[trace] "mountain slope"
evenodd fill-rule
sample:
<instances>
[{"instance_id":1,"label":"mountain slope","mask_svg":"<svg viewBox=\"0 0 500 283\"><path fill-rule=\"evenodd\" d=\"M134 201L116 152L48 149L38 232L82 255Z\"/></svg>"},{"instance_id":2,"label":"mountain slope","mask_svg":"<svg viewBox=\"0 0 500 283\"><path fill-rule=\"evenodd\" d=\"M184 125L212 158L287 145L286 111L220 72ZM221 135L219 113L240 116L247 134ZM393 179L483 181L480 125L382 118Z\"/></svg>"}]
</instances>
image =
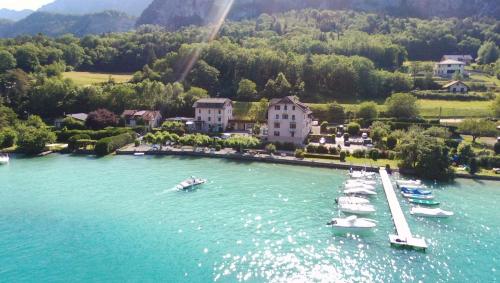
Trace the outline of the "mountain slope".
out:
<instances>
[{"instance_id":1,"label":"mountain slope","mask_svg":"<svg viewBox=\"0 0 500 283\"><path fill-rule=\"evenodd\" d=\"M82 0L57 0L40 8L38 11L43 12L80 15L102 12L108 10L112 10L124 12L130 15L139 16L148 6L153 0L85 0L83 3Z\"/></svg>"},{"instance_id":2,"label":"mountain slope","mask_svg":"<svg viewBox=\"0 0 500 283\"><path fill-rule=\"evenodd\" d=\"M29 10L23 10L19 11L7 9L0 9L0 19L5 19L13 21L17 21L23 19L35 11Z\"/></svg>"},{"instance_id":3,"label":"mountain slope","mask_svg":"<svg viewBox=\"0 0 500 283\"><path fill-rule=\"evenodd\" d=\"M66 15L38 12L36 12L24 19L17 22L0 25L0 37L13 37L24 34L31 35L42 33L49 36L57 36L67 33L71 33L77 36L82 36L88 34L98 34L102 33L127 31L134 28L135 18L123 13L114 11L108 11L99 13L80 16L74 15Z\"/></svg>"},{"instance_id":4,"label":"mountain slope","mask_svg":"<svg viewBox=\"0 0 500 283\"><path fill-rule=\"evenodd\" d=\"M399 16L410 16L427 18L432 17L455 17L488 16L500 18L500 7L497 0L235 0L229 15L229 19L240 19L258 16L262 13L270 13L281 12L296 9L312 8L323 9L350 9L364 11L387 13ZM191 24L200 24L210 22L221 12L219 8L227 5L232 0L154 0L141 16L138 21L137 25L148 24L157 24L172 29Z\"/></svg>"}]
</instances>

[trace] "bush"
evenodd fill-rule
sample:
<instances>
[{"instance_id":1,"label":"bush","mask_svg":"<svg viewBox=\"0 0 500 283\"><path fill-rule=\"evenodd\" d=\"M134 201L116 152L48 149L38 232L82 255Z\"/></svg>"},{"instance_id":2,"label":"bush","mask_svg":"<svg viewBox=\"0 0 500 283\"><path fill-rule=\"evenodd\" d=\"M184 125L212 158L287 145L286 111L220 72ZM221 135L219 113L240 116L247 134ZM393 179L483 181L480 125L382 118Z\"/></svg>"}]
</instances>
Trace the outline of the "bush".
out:
<instances>
[{"instance_id":1,"label":"bush","mask_svg":"<svg viewBox=\"0 0 500 283\"><path fill-rule=\"evenodd\" d=\"M360 149L356 149L355 151L354 149L352 156L358 158L365 158L366 156L366 150Z\"/></svg>"},{"instance_id":2,"label":"bush","mask_svg":"<svg viewBox=\"0 0 500 283\"><path fill-rule=\"evenodd\" d=\"M339 151L337 147L330 147L329 149L329 153L332 155L338 155L339 153Z\"/></svg>"},{"instance_id":3,"label":"bush","mask_svg":"<svg viewBox=\"0 0 500 283\"><path fill-rule=\"evenodd\" d=\"M10 128L5 128L1 131L0 132L0 148L6 148L11 147L16 143L17 137L17 132Z\"/></svg>"},{"instance_id":4,"label":"bush","mask_svg":"<svg viewBox=\"0 0 500 283\"><path fill-rule=\"evenodd\" d=\"M333 134L330 136L331 142L332 144L336 144L336 136L337 135Z\"/></svg>"},{"instance_id":5,"label":"bush","mask_svg":"<svg viewBox=\"0 0 500 283\"><path fill-rule=\"evenodd\" d=\"M75 135L81 134L85 134L89 136L90 136L91 139L95 140L99 140L103 138L114 136L126 133L131 133L131 130L126 128L107 128L103 130L93 131L95 130L68 130L56 131L57 139L60 142L66 142L70 139L69 138Z\"/></svg>"},{"instance_id":6,"label":"bush","mask_svg":"<svg viewBox=\"0 0 500 283\"><path fill-rule=\"evenodd\" d=\"M221 151L222 147L220 144L216 144L215 147L215 151L218 151L216 152Z\"/></svg>"},{"instance_id":7,"label":"bush","mask_svg":"<svg viewBox=\"0 0 500 283\"><path fill-rule=\"evenodd\" d=\"M186 132L186 127L184 123L176 121L167 121L162 124L162 128L167 131L170 132L176 133L178 135L184 135Z\"/></svg>"},{"instance_id":8,"label":"bush","mask_svg":"<svg viewBox=\"0 0 500 283\"><path fill-rule=\"evenodd\" d=\"M294 151L296 149L296 145L292 143L275 143L276 147L278 150L289 151Z\"/></svg>"},{"instance_id":9,"label":"bush","mask_svg":"<svg viewBox=\"0 0 500 283\"><path fill-rule=\"evenodd\" d=\"M277 150L275 145L271 143L269 144L267 144L265 148L265 149L269 154L273 154L276 153L276 149Z\"/></svg>"},{"instance_id":10,"label":"bush","mask_svg":"<svg viewBox=\"0 0 500 283\"><path fill-rule=\"evenodd\" d=\"M310 153L317 153L318 146L317 146L310 144L306 147L307 152Z\"/></svg>"},{"instance_id":11,"label":"bush","mask_svg":"<svg viewBox=\"0 0 500 283\"><path fill-rule=\"evenodd\" d=\"M77 150L77 141L80 140L89 140L91 139L89 135L85 134L77 134L68 139L68 150L70 151L74 151L76 148Z\"/></svg>"},{"instance_id":12,"label":"bush","mask_svg":"<svg viewBox=\"0 0 500 283\"><path fill-rule=\"evenodd\" d=\"M301 159L303 159L305 156L305 151L302 149L297 149L295 152L295 157Z\"/></svg>"},{"instance_id":13,"label":"bush","mask_svg":"<svg viewBox=\"0 0 500 283\"><path fill-rule=\"evenodd\" d=\"M478 163L476 158L472 158L469 163L469 173L473 175L475 175L478 171L479 167L478 169Z\"/></svg>"},{"instance_id":14,"label":"bush","mask_svg":"<svg viewBox=\"0 0 500 283\"><path fill-rule=\"evenodd\" d=\"M378 117L378 113L377 104L374 102L364 102L359 105L356 115L357 118L366 119L374 119Z\"/></svg>"},{"instance_id":15,"label":"bush","mask_svg":"<svg viewBox=\"0 0 500 283\"><path fill-rule=\"evenodd\" d=\"M369 157L375 161L379 160L380 154L379 150L375 149L371 149L369 152Z\"/></svg>"},{"instance_id":16,"label":"bush","mask_svg":"<svg viewBox=\"0 0 500 283\"><path fill-rule=\"evenodd\" d=\"M319 145L317 148L316 153L321 154L328 154L329 152L328 148L323 145Z\"/></svg>"},{"instance_id":17,"label":"bush","mask_svg":"<svg viewBox=\"0 0 500 283\"><path fill-rule=\"evenodd\" d=\"M445 140L445 145L452 149L457 149L460 143L460 141L453 139L449 139Z\"/></svg>"},{"instance_id":18,"label":"bush","mask_svg":"<svg viewBox=\"0 0 500 283\"><path fill-rule=\"evenodd\" d=\"M253 137L241 136L233 136L226 140L225 139L224 145L227 147L232 148L236 150L245 149L255 149L261 146L261 143L259 139Z\"/></svg>"},{"instance_id":19,"label":"bush","mask_svg":"<svg viewBox=\"0 0 500 283\"><path fill-rule=\"evenodd\" d=\"M397 153L394 151L388 151L387 154L387 159L392 160L398 159L397 158Z\"/></svg>"},{"instance_id":20,"label":"bush","mask_svg":"<svg viewBox=\"0 0 500 283\"><path fill-rule=\"evenodd\" d=\"M135 137L133 134L129 133L124 133L126 134L121 134L116 136L104 138L97 141L95 148L95 153L99 156L104 156L109 154L126 145L131 143L135 141Z\"/></svg>"},{"instance_id":21,"label":"bush","mask_svg":"<svg viewBox=\"0 0 500 283\"><path fill-rule=\"evenodd\" d=\"M62 126L70 130L81 130L85 129L85 123L71 117L67 117L63 119Z\"/></svg>"},{"instance_id":22,"label":"bush","mask_svg":"<svg viewBox=\"0 0 500 283\"><path fill-rule=\"evenodd\" d=\"M140 146L141 142L139 139L136 139L134 142L134 146L136 147Z\"/></svg>"},{"instance_id":23,"label":"bush","mask_svg":"<svg viewBox=\"0 0 500 283\"><path fill-rule=\"evenodd\" d=\"M484 168L489 168L487 169L496 168L500 168L500 156L482 156L478 158L479 165Z\"/></svg>"},{"instance_id":24,"label":"bush","mask_svg":"<svg viewBox=\"0 0 500 283\"><path fill-rule=\"evenodd\" d=\"M321 123L320 128L321 133L323 133L327 132L328 122L325 121Z\"/></svg>"},{"instance_id":25,"label":"bush","mask_svg":"<svg viewBox=\"0 0 500 283\"><path fill-rule=\"evenodd\" d=\"M346 151L341 151L340 154L340 160L341 162L345 162L346 160L347 155Z\"/></svg>"},{"instance_id":26,"label":"bush","mask_svg":"<svg viewBox=\"0 0 500 283\"><path fill-rule=\"evenodd\" d=\"M107 127L112 127L117 125L118 123L118 119L116 115L112 112L106 109L99 109L97 110L89 113L86 121L85 124L88 128L95 129L103 129Z\"/></svg>"},{"instance_id":27,"label":"bush","mask_svg":"<svg viewBox=\"0 0 500 283\"><path fill-rule=\"evenodd\" d=\"M500 154L500 142L496 142L494 146L495 155L496 153L497 155Z\"/></svg>"},{"instance_id":28,"label":"bush","mask_svg":"<svg viewBox=\"0 0 500 283\"><path fill-rule=\"evenodd\" d=\"M305 156L307 158L323 159L330 160L338 160L341 158L338 156L329 155L321 154L314 154L306 153Z\"/></svg>"},{"instance_id":29,"label":"bush","mask_svg":"<svg viewBox=\"0 0 500 283\"><path fill-rule=\"evenodd\" d=\"M361 128L359 124L354 122L350 122L347 127L347 131L351 136L355 136L359 134Z\"/></svg>"},{"instance_id":30,"label":"bush","mask_svg":"<svg viewBox=\"0 0 500 283\"><path fill-rule=\"evenodd\" d=\"M390 137L387 137L387 141L386 144L388 149L393 150L397 145L397 141L398 141L396 137L392 136L388 136Z\"/></svg>"}]
</instances>

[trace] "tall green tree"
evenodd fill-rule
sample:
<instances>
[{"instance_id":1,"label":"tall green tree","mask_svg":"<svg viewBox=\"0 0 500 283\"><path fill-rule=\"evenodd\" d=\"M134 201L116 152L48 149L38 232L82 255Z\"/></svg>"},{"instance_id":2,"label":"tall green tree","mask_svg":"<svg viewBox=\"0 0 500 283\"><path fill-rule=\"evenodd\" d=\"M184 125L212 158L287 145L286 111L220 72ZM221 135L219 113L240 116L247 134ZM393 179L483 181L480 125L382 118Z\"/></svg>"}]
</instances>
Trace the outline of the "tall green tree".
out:
<instances>
[{"instance_id":1,"label":"tall green tree","mask_svg":"<svg viewBox=\"0 0 500 283\"><path fill-rule=\"evenodd\" d=\"M386 100L385 105L387 109L387 114L392 117L401 118L414 118L418 117L419 113L419 109L417 103L417 98L409 94L401 93L394 94Z\"/></svg>"},{"instance_id":2,"label":"tall green tree","mask_svg":"<svg viewBox=\"0 0 500 283\"><path fill-rule=\"evenodd\" d=\"M486 136L494 136L497 132L496 125L494 122L485 120L470 119L466 119L460 123L458 129L463 134L467 134L471 135L473 139L474 144L478 138Z\"/></svg>"},{"instance_id":3,"label":"tall green tree","mask_svg":"<svg viewBox=\"0 0 500 283\"><path fill-rule=\"evenodd\" d=\"M14 56L9 52L5 50L0 50L0 74L6 72L4 71L10 70L15 68L17 64L17 62Z\"/></svg>"},{"instance_id":4,"label":"tall green tree","mask_svg":"<svg viewBox=\"0 0 500 283\"><path fill-rule=\"evenodd\" d=\"M492 41L488 41L482 45L478 51L478 56L477 61L481 64L488 64L493 63L498 59L499 59L500 54L500 50L498 46L493 42Z\"/></svg>"},{"instance_id":5,"label":"tall green tree","mask_svg":"<svg viewBox=\"0 0 500 283\"><path fill-rule=\"evenodd\" d=\"M243 79L239 82L238 87L237 95L238 99L245 101L252 101L256 99L257 95L257 88L256 90L257 85L252 81L247 79Z\"/></svg>"}]
</instances>

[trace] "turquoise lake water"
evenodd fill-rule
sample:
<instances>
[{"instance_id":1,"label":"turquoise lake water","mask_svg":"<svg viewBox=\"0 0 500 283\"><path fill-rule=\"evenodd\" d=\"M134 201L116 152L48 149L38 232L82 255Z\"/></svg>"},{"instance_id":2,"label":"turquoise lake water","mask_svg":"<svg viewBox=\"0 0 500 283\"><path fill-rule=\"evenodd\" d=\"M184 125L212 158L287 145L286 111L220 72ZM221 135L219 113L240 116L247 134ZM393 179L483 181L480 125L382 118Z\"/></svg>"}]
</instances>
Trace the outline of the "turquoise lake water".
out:
<instances>
[{"instance_id":1,"label":"turquoise lake water","mask_svg":"<svg viewBox=\"0 0 500 283\"><path fill-rule=\"evenodd\" d=\"M120 156L100 159L57 155L41 158L12 160L11 164L0 167L0 282L329 282L496 282L500 276L500 183L463 180L436 188L435 193L443 208L455 211L454 218L443 220L414 218L408 214L409 206L403 203L412 232L425 238L430 245L427 253L394 249L389 246L388 236L395 231L382 188L373 200L378 210L372 218L379 221L375 231L361 237L336 235L325 224L338 213L333 200L340 195L340 186L347 178L346 171L197 158ZM192 175L208 178L210 182L194 192L177 192L172 189L177 183Z\"/></svg>"}]
</instances>

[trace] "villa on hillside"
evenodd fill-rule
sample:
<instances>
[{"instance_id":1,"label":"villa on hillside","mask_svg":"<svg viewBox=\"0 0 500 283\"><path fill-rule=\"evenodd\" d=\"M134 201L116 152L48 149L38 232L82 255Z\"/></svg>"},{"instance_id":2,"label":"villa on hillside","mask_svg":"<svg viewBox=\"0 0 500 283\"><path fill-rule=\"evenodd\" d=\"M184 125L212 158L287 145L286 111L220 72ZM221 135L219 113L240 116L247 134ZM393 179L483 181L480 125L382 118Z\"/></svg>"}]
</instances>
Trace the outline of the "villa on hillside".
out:
<instances>
[{"instance_id":1,"label":"villa on hillside","mask_svg":"<svg viewBox=\"0 0 500 283\"><path fill-rule=\"evenodd\" d=\"M233 117L233 104L231 100L227 98L203 98L195 102L193 106L195 110L195 120L194 122L196 131L205 132L222 132L226 130L229 126L229 122Z\"/></svg>"},{"instance_id":2,"label":"villa on hillside","mask_svg":"<svg viewBox=\"0 0 500 283\"><path fill-rule=\"evenodd\" d=\"M67 118L72 118L78 121L85 123L88 116L86 113L76 113L74 114L66 114L64 118L59 118L54 121L54 126L59 129L63 127L64 119Z\"/></svg>"},{"instance_id":3,"label":"villa on hillside","mask_svg":"<svg viewBox=\"0 0 500 283\"><path fill-rule=\"evenodd\" d=\"M444 55L441 60L442 61L450 60L459 61L465 63L466 65L470 65L474 60L472 56L470 55L465 55L461 54L463 55Z\"/></svg>"},{"instance_id":4,"label":"villa on hillside","mask_svg":"<svg viewBox=\"0 0 500 283\"><path fill-rule=\"evenodd\" d=\"M302 145L310 133L312 128L312 112L308 106L300 102L297 97L292 96L288 96L280 99L271 99L268 111L268 142L292 143L298 145Z\"/></svg>"},{"instance_id":5,"label":"villa on hillside","mask_svg":"<svg viewBox=\"0 0 500 283\"><path fill-rule=\"evenodd\" d=\"M440 62L436 64L434 69L434 73L436 76L445 77L451 77L456 74L465 74L464 69L464 68L466 64L463 62L455 60L451 60L449 59Z\"/></svg>"},{"instance_id":6,"label":"villa on hillside","mask_svg":"<svg viewBox=\"0 0 500 283\"><path fill-rule=\"evenodd\" d=\"M450 93L467 93L469 89L469 87L464 83L462 81L456 80L457 81L453 81L443 86L443 89L447 89Z\"/></svg>"},{"instance_id":7,"label":"villa on hillside","mask_svg":"<svg viewBox=\"0 0 500 283\"><path fill-rule=\"evenodd\" d=\"M142 125L147 126L150 128L155 128L159 127L162 119L162 116L159 111L141 110L125 110L121 116L125 122L125 126L130 127L140 126Z\"/></svg>"}]
</instances>

